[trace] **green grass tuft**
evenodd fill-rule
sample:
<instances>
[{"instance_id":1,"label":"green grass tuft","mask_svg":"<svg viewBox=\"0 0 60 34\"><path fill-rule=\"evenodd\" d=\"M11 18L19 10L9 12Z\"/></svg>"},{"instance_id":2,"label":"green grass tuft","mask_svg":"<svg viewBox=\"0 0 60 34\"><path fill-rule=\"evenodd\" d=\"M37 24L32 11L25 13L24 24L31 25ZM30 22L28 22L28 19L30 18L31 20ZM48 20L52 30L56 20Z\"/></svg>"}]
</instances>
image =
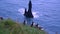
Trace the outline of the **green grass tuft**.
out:
<instances>
[{"instance_id":1,"label":"green grass tuft","mask_svg":"<svg viewBox=\"0 0 60 34\"><path fill-rule=\"evenodd\" d=\"M7 20L0 20L0 34L45 34L45 32L41 30L37 29L36 28L25 25L17 23L10 19L5 19Z\"/></svg>"}]
</instances>

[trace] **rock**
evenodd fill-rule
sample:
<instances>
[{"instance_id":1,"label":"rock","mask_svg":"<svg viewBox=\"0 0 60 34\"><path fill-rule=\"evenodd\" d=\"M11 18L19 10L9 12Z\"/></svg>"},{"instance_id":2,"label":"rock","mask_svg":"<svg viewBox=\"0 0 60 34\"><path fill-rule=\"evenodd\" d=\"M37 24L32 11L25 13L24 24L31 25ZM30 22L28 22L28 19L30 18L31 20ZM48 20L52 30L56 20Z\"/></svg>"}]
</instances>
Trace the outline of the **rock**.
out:
<instances>
[{"instance_id":1,"label":"rock","mask_svg":"<svg viewBox=\"0 0 60 34\"><path fill-rule=\"evenodd\" d=\"M25 25L26 24L25 21L26 23L25 19L23 23Z\"/></svg>"},{"instance_id":2,"label":"rock","mask_svg":"<svg viewBox=\"0 0 60 34\"><path fill-rule=\"evenodd\" d=\"M38 28L38 24L36 24L35 27Z\"/></svg>"},{"instance_id":3,"label":"rock","mask_svg":"<svg viewBox=\"0 0 60 34\"><path fill-rule=\"evenodd\" d=\"M0 20L3 20L3 17L0 17Z\"/></svg>"},{"instance_id":4,"label":"rock","mask_svg":"<svg viewBox=\"0 0 60 34\"><path fill-rule=\"evenodd\" d=\"M33 18L33 15L31 9L32 11L32 4L30 0L29 3L28 7L29 5L28 10L27 12L25 8L25 11L24 16L28 18Z\"/></svg>"},{"instance_id":5,"label":"rock","mask_svg":"<svg viewBox=\"0 0 60 34\"><path fill-rule=\"evenodd\" d=\"M34 22L32 22L31 27L33 26Z\"/></svg>"}]
</instances>

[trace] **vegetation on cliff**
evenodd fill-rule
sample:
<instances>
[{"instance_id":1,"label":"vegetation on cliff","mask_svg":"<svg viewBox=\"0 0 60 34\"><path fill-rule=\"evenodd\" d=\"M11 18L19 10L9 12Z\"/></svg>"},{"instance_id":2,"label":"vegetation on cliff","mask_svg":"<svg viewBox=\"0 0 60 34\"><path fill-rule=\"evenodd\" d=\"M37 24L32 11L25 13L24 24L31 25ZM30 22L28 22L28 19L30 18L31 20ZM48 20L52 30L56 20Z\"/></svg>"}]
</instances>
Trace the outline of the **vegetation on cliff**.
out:
<instances>
[{"instance_id":1,"label":"vegetation on cliff","mask_svg":"<svg viewBox=\"0 0 60 34\"><path fill-rule=\"evenodd\" d=\"M0 20L0 34L45 34L45 32L41 30L37 29L36 28L25 25L21 24L23 23L18 23L10 19L3 19L5 20Z\"/></svg>"}]
</instances>

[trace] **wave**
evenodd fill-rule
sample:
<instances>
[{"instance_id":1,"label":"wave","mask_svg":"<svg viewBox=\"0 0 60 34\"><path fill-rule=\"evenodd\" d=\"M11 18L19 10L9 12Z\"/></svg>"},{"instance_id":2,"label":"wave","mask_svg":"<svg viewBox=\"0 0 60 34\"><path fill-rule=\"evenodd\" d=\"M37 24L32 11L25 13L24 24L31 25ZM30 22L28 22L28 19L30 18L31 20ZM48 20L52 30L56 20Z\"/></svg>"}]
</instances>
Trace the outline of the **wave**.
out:
<instances>
[{"instance_id":1,"label":"wave","mask_svg":"<svg viewBox=\"0 0 60 34\"><path fill-rule=\"evenodd\" d=\"M32 15L33 13L34 18L38 18L39 16L39 12L37 11L32 11ZM18 8L18 11L20 14L24 14L25 10L24 8L20 8L19 10Z\"/></svg>"}]
</instances>

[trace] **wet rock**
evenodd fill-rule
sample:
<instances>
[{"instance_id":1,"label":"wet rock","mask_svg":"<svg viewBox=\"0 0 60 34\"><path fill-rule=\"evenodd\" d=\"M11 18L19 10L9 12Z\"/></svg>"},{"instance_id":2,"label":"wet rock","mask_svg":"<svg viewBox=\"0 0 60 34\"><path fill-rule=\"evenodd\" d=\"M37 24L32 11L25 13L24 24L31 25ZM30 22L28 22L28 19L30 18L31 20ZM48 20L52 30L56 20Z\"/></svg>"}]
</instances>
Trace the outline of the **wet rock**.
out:
<instances>
[{"instance_id":1,"label":"wet rock","mask_svg":"<svg viewBox=\"0 0 60 34\"><path fill-rule=\"evenodd\" d=\"M0 20L3 20L3 17L0 17Z\"/></svg>"},{"instance_id":2,"label":"wet rock","mask_svg":"<svg viewBox=\"0 0 60 34\"><path fill-rule=\"evenodd\" d=\"M25 11L24 16L28 18L33 18L33 15L31 9L32 11L32 5L31 1L29 1L28 10L27 12L25 8Z\"/></svg>"}]
</instances>

